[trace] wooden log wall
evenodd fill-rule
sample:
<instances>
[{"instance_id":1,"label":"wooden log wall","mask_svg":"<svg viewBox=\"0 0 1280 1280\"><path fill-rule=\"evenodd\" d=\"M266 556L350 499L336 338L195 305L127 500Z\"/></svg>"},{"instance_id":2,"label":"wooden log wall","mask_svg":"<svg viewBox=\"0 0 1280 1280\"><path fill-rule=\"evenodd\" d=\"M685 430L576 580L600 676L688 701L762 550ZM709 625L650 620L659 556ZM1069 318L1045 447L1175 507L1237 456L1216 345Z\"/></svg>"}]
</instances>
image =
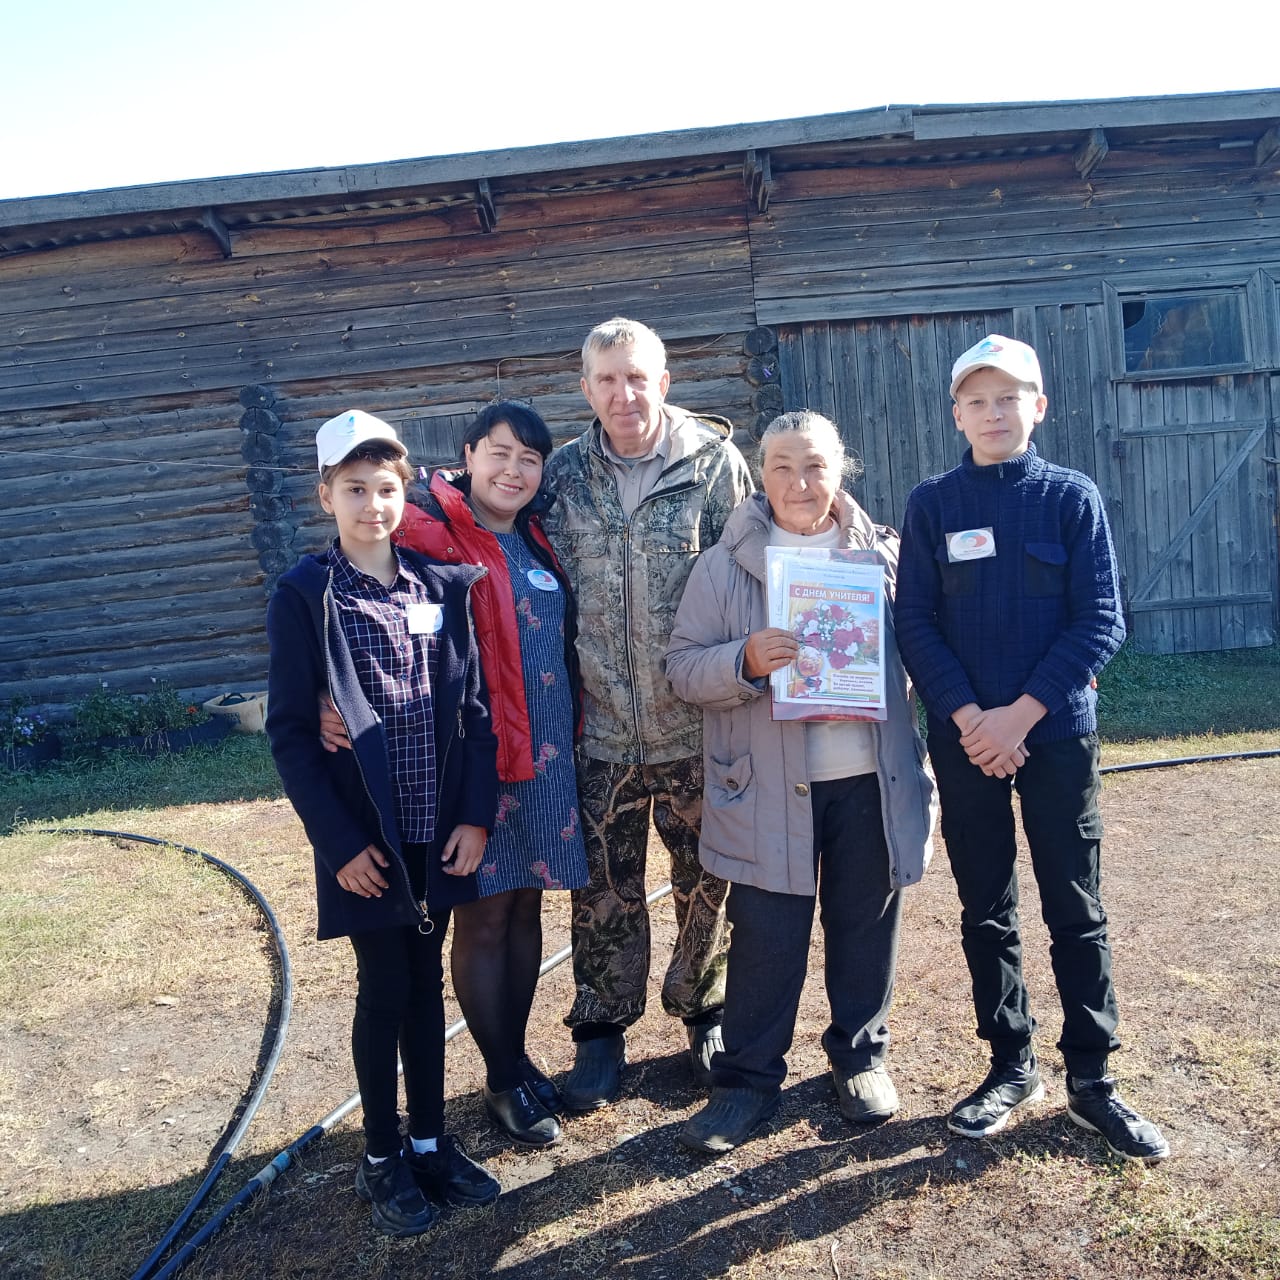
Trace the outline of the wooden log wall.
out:
<instances>
[{"instance_id":1,"label":"wooden log wall","mask_svg":"<svg viewBox=\"0 0 1280 1280\"><path fill-rule=\"evenodd\" d=\"M573 190L573 175L556 175L563 192L494 189L497 227L481 233L472 200L440 200L424 208L357 210L240 223L230 227L231 258L225 259L211 236L192 231L28 253L0 262L0 398L5 422L19 423L75 415L102 417L148 399L223 390L232 401L243 385L386 378L453 365L573 351L592 324L619 312L643 319L669 339L745 331L754 326L754 304L740 172L717 167L702 174L606 181Z\"/></svg>"},{"instance_id":2,"label":"wooden log wall","mask_svg":"<svg viewBox=\"0 0 1280 1280\"><path fill-rule=\"evenodd\" d=\"M860 163L834 149L789 152L773 166L774 189L766 213L752 212L750 230L759 322L765 324L1102 301L1102 282L1156 289L1244 283L1255 269L1280 267L1280 170L1256 166L1252 149L1224 151L1213 142L1139 150L1114 148L1087 180L1080 177L1069 151L976 161L942 160L903 166Z\"/></svg>"},{"instance_id":3,"label":"wooden log wall","mask_svg":"<svg viewBox=\"0 0 1280 1280\"><path fill-rule=\"evenodd\" d=\"M1280 171L1251 148L1221 149L1215 140L1092 148L1087 178L1070 146L1029 141L981 159L957 158L955 141L939 143L936 161L852 143L789 146L756 161L745 187L742 155L497 179L485 190L432 188L227 207L223 240L199 228L200 210L179 211L130 236L0 256L0 615L0 698L21 695L46 708L76 700L102 679L136 691L163 677L195 696L259 684L264 673L263 596L281 567L328 536L314 504L311 440L319 421L353 405L396 421L423 465L447 459L468 414L499 395L531 399L562 439L584 425L577 350L590 325L617 312L650 322L670 344L673 403L723 414L756 431L780 408L809 404L833 414L868 467L860 496L877 518L898 521L909 486L959 454L944 387L953 355L990 328L1035 340L1055 391L1040 437L1046 453L1099 478L1134 581L1164 575L1148 592L1151 645L1204 646L1214 633L1257 643L1276 594L1275 535L1256 532L1276 499L1257 469L1275 452L1274 436L1215 442L1211 468L1203 445L1187 444L1186 520L1210 493L1216 510L1234 492L1241 526L1192 530L1165 564L1150 537L1156 396L1175 437L1231 431L1224 412L1274 424L1275 392L1212 393L1208 412L1193 393L1112 381L1104 287L1173 288L1245 284L1271 308L1252 339L1280 358L1274 279L1280 272ZM1210 571L1207 545L1233 538L1236 551ZM1166 470L1185 445L1159 437ZM1229 458L1247 443L1249 462L1236 480ZM1121 406L1116 385L1138 389Z\"/></svg>"},{"instance_id":4,"label":"wooden log wall","mask_svg":"<svg viewBox=\"0 0 1280 1280\"><path fill-rule=\"evenodd\" d=\"M578 185L568 175L563 193L496 190L497 228L484 233L471 200L441 200L425 208L348 211L233 226L231 259L203 232L187 231L72 246L0 260L0 494L1 699L20 696L54 713L101 682L139 693L164 678L196 698L260 685L265 675L264 591L297 555L323 545L331 526L314 501L313 433L321 421L347 407L362 407L398 423L424 466L456 457L457 430L476 409L499 395L530 399L562 439L582 428L589 414L578 387L580 343L591 325L618 312L650 322L669 341L673 402L750 423L753 413L742 338L754 322L740 175L710 172Z\"/></svg>"}]
</instances>

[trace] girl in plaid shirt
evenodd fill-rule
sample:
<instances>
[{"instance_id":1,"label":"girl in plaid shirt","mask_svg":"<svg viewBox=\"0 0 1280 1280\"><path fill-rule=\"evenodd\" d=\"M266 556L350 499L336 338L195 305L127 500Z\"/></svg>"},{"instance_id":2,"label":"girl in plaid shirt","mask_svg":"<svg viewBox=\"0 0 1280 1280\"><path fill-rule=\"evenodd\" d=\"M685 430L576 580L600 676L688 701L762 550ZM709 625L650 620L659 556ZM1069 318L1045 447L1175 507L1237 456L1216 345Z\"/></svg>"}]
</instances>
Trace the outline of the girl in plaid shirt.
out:
<instances>
[{"instance_id":1,"label":"girl in plaid shirt","mask_svg":"<svg viewBox=\"0 0 1280 1280\"><path fill-rule=\"evenodd\" d=\"M327 421L317 434L321 504L335 517L339 535L327 552L305 558L283 576L267 610L270 657L267 733L282 781L314 847L320 939L348 935L357 959L357 994L351 1049L363 1103L366 1150L356 1177L356 1193L371 1204L374 1226L388 1235L405 1236L427 1231L439 1214L433 1200L468 1206L492 1202L500 1185L444 1129L444 1030L442 947L452 907L475 898L475 876L496 810L496 748L470 615L470 591L484 569L439 565L394 546L390 537L403 514L409 469L404 448L389 425L356 410ZM326 689L347 727L353 750L332 755L321 746L317 689ZM403 1061L409 1140L401 1147L396 1055Z\"/></svg>"}]
</instances>

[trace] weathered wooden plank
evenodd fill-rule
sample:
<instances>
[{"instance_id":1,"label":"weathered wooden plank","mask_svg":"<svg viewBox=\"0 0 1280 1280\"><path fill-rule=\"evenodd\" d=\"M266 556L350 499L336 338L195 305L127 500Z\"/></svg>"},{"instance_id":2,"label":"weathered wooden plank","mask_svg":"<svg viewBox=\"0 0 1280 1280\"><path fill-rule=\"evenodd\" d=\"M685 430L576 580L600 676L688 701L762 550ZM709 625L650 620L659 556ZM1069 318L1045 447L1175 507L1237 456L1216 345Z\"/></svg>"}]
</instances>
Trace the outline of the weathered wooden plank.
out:
<instances>
[{"instance_id":1,"label":"weathered wooden plank","mask_svg":"<svg viewBox=\"0 0 1280 1280\"><path fill-rule=\"evenodd\" d=\"M513 212L504 208L504 229L483 237L476 234L473 212L467 233L367 243L310 248L301 223L275 224L281 234L292 227L293 251L242 259L172 263L167 270L150 264L137 269L120 245L104 246L102 268L75 275L23 278L0 259L0 282L5 283L3 310L104 307L168 294L206 311L209 297L290 285L324 289L371 278L380 267L388 275L417 276L464 268L493 272L533 265L551 273L557 259L614 251L627 254L703 246L746 238L746 220L739 186L735 180L713 189L668 185L646 202L643 193L614 192L610 201L572 208L562 201L532 210L524 230L512 230ZM421 224L423 232L441 231L439 222Z\"/></svg>"},{"instance_id":2,"label":"weathered wooden plank","mask_svg":"<svg viewBox=\"0 0 1280 1280\"><path fill-rule=\"evenodd\" d=\"M1280 112L1280 91L1268 91L1211 95L1177 95L1143 99L1133 98L1040 104L1033 114L1030 104L971 108L937 107L917 108L913 119L916 140L935 140L986 137L1027 132L1027 122L1034 117L1037 129L1048 131L1128 128L1149 125L1200 124L1212 121L1250 121L1269 118Z\"/></svg>"},{"instance_id":3,"label":"weathered wooden plank","mask_svg":"<svg viewBox=\"0 0 1280 1280\"><path fill-rule=\"evenodd\" d=\"M1199 272L1233 269L1237 282L1242 283L1257 266L1280 257L1280 235L1273 229L1269 235L1256 241L1205 241L1186 245L1177 250L1154 247L1115 252L1104 249L1073 254L1046 253L1031 258L985 257L975 261L946 255L938 260L903 263L874 261L794 274L765 271L763 263L757 273L756 290L762 303L778 296L817 296L939 286L966 282L975 275L989 283L1016 283L1084 276L1095 282L1104 277L1114 282L1148 273L1182 270L1184 285L1205 282Z\"/></svg>"},{"instance_id":4,"label":"weathered wooden plank","mask_svg":"<svg viewBox=\"0 0 1280 1280\"><path fill-rule=\"evenodd\" d=\"M193 559L180 563L133 569L85 578L83 564L79 576L56 582L33 582L23 586L20 599L7 592L2 612L19 612L29 609L56 610L64 603L73 583L79 584L73 588L88 603L177 594L196 596L205 591L221 589L231 585L251 586L262 580L262 572L247 549L244 560L235 563L209 562ZM50 646L48 653L57 652Z\"/></svg>"},{"instance_id":5,"label":"weathered wooden plank","mask_svg":"<svg viewBox=\"0 0 1280 1280\"><path fill-rule=\"evenodd\" d=\"M33 494L30 480L18 477L0 480L0 506L24 507L34 499L40 504L55 500L62 504L89 501L99 498L124 499L135 503L135 517L140 520L148 519L148 495L169 495L190 476L190 470L177 463L162 465L139 462L131 464L118 464L102 470L61 470L50 475L47 488L40 494ZM247 509L248 494L243 485L244 464L227 466L217 471L201 471L199 484L179 491L192 495L191 513L222 511L234 506Z\"/></svg>"},{"instance_id":6,"label":"weathered wooden plank","mask_svg":"<svg viewBox=\"0 0 1280 1280\"><path fill-rule=\"evenodd\" d=\"M249 691L265 687L267 656L264 637L260 651L249 647L242 653L226 652L212 659L175 662L161 669L125 667L123 662L136 660L137 655L125 653L116 656L115 664L97 673L65 676L60 673L38 677L0 680L0 699L19 697L27 699L35 710L47 716L67 719L71 705L92 692L106 677L113 687L132 692L144 692L152 688L152 678L167 680L193 701L201 701L229 691Z\"/></svg>"},{"instance_id":7,"label":"weathered wooden plank","mask_svg":"<svg viewBox=\"0 0 1280 1280\"><path fill-rule=\"evenodd\" d=\"M823 325L819 327L825 335L830 355L831 373L831 397L829 415L836 424L847 452L855 457L864 470L867 464L867 445L865 437L867 418L862 406L862 384L858 369L857 358L847 327ZM866 497L865 479L860 479L852 490L861 502Z\"/></svg>"},{"instance_id":8,"label":"weathered wooden plank","mask_svg":"<svg viewBox=\"0 0 1280 1280\"><path fill-rule=\"evenodd\" d=\"M62 679L77 676L110 679L112 687L145 690L153 679L164 679L186 692L198 685L220 684L234 657L259 659L256 663L244 662L243 668L265 673L265 630L218 637L216 656L210 656L207 644L198 646L189 642L155 643L144 651L130 646L115 650L93 650L59 659L58 674ZM41 680L43 661L39 654L0 663L0 686Z\"/></svg>"},{"instance_id":9,"label":"weathered wooden plank","mask_svg":"<svg viewBox=\"0 0 1280 1280\"><path fill-rule=\"evenodd\" d=\"M827 294L779 297L757 297L756 313L761 322L776 326L809 322L870 319L886 315L925 315L938 316L972 310L1006 310L1014 306L1066 302L1101 302L1101 282L1076 278L1013 284L972 286L958 280L952 285L927 288L895 288L882 292L831 292Z\"/></svg>"},{"instance_id":10,"label":"weathered wooden plank","mask_svg":"<svg viewBox=\"0 0 1280 1280\"><path fill-rule=\"evenodd\" d=\"M96 524L86 519L78 523L64 516L59 521L66 526L54 544L45 530L18 535L11 534L0 541L0 552L6 561L5 586L31 580L28 575L37 571L49 579L63 579L68 574L84 576L87 557L92 557L93 578L115 571L137 558L144 564L148 553L155 555L162 549L182 548L186 563L202 560L202 546L224 539L239 540L241 556L253 560L249 539L253 519L245 510L234 508L228 511L192 515L185 513L155 520L135 516Z\"/></svg>"},{"instance_id":11,"label":"weathered wooden plank","mask_svg":"<svg viewBox=\"0 0 1280 1280\"><path fill-rule=\"evenodd\" d=\"M688 290L659 290L651 283L640 289L604 287L579 291L565 309L563 321L555 328L546 328L545 315L528 322L520 313L511 313L507 331L479 338L460 339L444 330L438 341L380 347L367 351L320 352L303 358L290 355L281 360L246 359L232 366L199 367L98 379L92 384L54 387L25 387L6 393L5 403L13 409L45 409L82 404L126 404L136 398L203 390L230 389L250 382L267 383L322 378L348 379L369 373L393 373L476 360L500 361L517 354L528 355L562 350L580 338L598 317L614 314L647 314L659 330L677 338L700 332L746 331L756 325L750 282L731 277L727 289L716 289L714 280L690 281Z\"/></svg>"},{"instance_id":12,"label":"weathered wooden plank","mask_svg":"<svg viewBox=\"0 0 1280 1280\"><path fill-rule=\"evenodd\" d=\"M113 549L108 556L87 565L84 555L49 554L47 545L43 557L14 557L8 544L0 544L5 567L0 596L0 616L16 616L26 610L25 588L31 584L48 583L73 584L88 584L97 592L109 563L109 574L136 573L133 589L138 590L146 580L147 573L199 564L208 569L221 565L223 580L244 584L256 582L260 574L249 547L247 530L238 530L231 534L215 535L212 531L197 540L179 540L162 537L153 542ZM175 594L171 587L164 587L159 594ZM102 539L100 534L89 536L95 541ZM220 580L215 573L211 581Z\"/></svg>"},{"instance_id":13,"label":"weathered wooden plank","mask_svg":"<svg viewBox=\"0 0 1280 1280\"><path fill-rule=\"evenodd\" d=\"M948 391L950 362L944 362L939 353L936 327L932 318L916 316L910 319L910 347L914 381L910 417L914 424L916 481L948 470L950 455L947 449L954 427ZM892 424L900 432L907 427L904 419Z\"/></svg>"},{"instance_id":14,"label":"weathered wooden plank","mask_svg":"<svg viewBox=\"0 0 1280 1280\"><path fill-rule=\"evenodd\" d=\"M1195 613L1225 605L1236 607L1254 604L1268 604L1271 598L1269 593L1196 596L1183 599L1175 598L1134 602L1131 607L1135 613L1151 612L1158 610L1185 610Z\"/></svg>"},{"instance_id":15,"label":"weathered wooden plank","mask_svg":"<svg viewBox=\"0 0 1280 1280\"><path fill-rule=\"evenodd\" d=\"M1220 605L1206 603L1220 597L1218 548L1221 513L1216 504L1197 525L1189 545L1192 570L1192 594L1197 600L1207 602L1193 612L1194 650L1200 652L1222 648L1222 622ZM1188 433L1185 439L1191 505L1199 505L1212 487L1214 480L1214 445L1212 437L1206 434ZM1186 384L1187 420L1204 421L1213 419L1212 390L1204 381Z\"/></svg>"},{"instance_id":16,"label":"weathered wooden plank","mask_svg":"<svg viewBox=\"0 0 1280 1280\"><path fill-rule=\"evenodd\" d=\"M971 191L896 192L874 200L860 191L843 191L827 198L772 206L768 218L752 218L750 228L754 257L762 262L776 255L802 251L838 236L864 246L916 243L941 237L964 239L1068 232L1080 234L1194 223L1218 227L1277 220L1280 181L1259 189L1256 181L1216 184L1191 183L1185 191L1139 190L1122 197L1113 193L1039 187L1010 191L1002 189L1000 200L975 200Z\"/></svg>"},{"instance_id":17,"label":"weathered wooden plank","mask_svg":"<svg viewBox=\"0 0 1280 1280\"><path fill-rule=\"evenodd\" d=\"M587 252L545 263L535 258L503 265L457 262L415 263L400 272L367 261L348 273L329 271L319 282L314 274L283 282L257 281L249 288L231 288L194 299L181 294L158 292L123 305L64 306L38 311L27 305L5 322L0 334L15 344L83 339L94 341L129 332L186 332L186 326L197 323L245 326L272 319L414 304L451 302L461 315L482 315L523 296L602 284L617 288L708 274L724 276L736 269L750 277L749 251L744 232L705 244L658 245L611 255Z\"/></svg>"},{"instance_id":18,"label":"weathered wooden plank","mask_svg":"<svg viewBox=\"0 0 1280 1280\"><path fill-rule=\"evenodd\" d=\"M855 355L862 422L861 427L865 473L860 485L861 502L876 520L893 523L892 471L886 423L890 398L890 375L886 368L885 346L890 340L883 324L854 325L849 332L849 340Z\"/></svg>"},{"instance_id":19,"label":"weathered wooden plank","mask_svg":"<svg viewBox=\"0 0 1280 1280\"><path fill-rule=\"evenodd\" d=\"M59 609L59 655L103 648L110 649L148 646L180 636L193 643L259 629L263 624L266 603L259 588L244 587L210 591L199 596L149 598ZM0 662L27 657L33 647L44 649L48 638L48 617L41 620L27 615L8 619L0 643Z\"/></svg>"},{"instance_id":20,"label":"weathered wooden plank","mask_svg":"<svg viewBox=\"0 0 1280 1280\"><path fill-rule=\"evenodd\" d=\"M77 437L73 434L52 435L38 441L23 433L20 448L0 448L0 480L29 477L31 460L38 457L45 466L56 471L59 485L71 485L92 474L109 474L126 483L128 473L140 472L148 477L160 472L170 476L172 483L225 484L238 473L241 480L247 464L240 455L242 436L237 429L210 428L201 434L156 431L152 434Z\"/></svg>"},{"instance_id":21,"label":"weathered wooden plank","mask_svg":"<svg viewBox=\"0 0 1280 1280\"><path fill-rule=\"evenodd\" d=\"M1187 422L1187 404L1185 383L1165 383L1162 388L1164 419L1169 431L1164 438L1164 449L1166 484L1166 505L1172 538L1169 550L1173 553L1168 561L1168 598L1186 598L1194 594L1194 578L1191 543L1195 530L1202 524L1213 519L1213 510L1207 506L1194 506L1191 499L1187 437L1180 429ZM1193 652L1195 642L1194 617L1186 611L1173 611L1170 615L1170 630L1174 652Z\"/></svg>"},{"instance_id":22,"label":"weathered wooden plank","mask_svg":"<svg viewBox=\"0 0 1280 1280\"><path fill-rule=\"evenodd\" d=\"M861 270L898 263L908 254L912 265L978 260L998 261L1049 258L1066 262L1083 253L1105 253L1125 257L1134 252L1150 254L1161 250L1179 254L1229 242L1237 246L1240 257L1249 257L1248 244L1256 245L1258 261L1273 260L1270 255L1280 233L1280 216L1264 220L1254 217L1234 222L1205 224L1192 218L1133 227L1042 225L1025 220L1016 233L996 233L980 219L966 219L964 227L935 222L926 236L903 224L846 232L824 230L777 237L768 253L754 253L755 271L763 277L780 280L797 275L806 276L849 269L855 265Z\"/></svg>"}]
</instances>

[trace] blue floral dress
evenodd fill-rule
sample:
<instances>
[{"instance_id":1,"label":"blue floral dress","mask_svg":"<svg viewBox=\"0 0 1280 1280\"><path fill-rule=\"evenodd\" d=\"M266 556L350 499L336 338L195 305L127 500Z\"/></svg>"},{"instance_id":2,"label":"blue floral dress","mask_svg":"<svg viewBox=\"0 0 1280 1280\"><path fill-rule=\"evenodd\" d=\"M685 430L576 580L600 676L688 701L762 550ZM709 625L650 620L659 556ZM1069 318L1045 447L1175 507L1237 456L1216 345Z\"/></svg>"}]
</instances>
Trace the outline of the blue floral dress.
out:
<instances>
[{"instance_id":1,"label":"blue floral dress","mask_svg":"<svg viewBox=\"0 0 1280 1280\"><path fill-rule=\"evenodd\" d=\"M481 897L520 888L571 889L583 886L587 879L586 857L579 817L573 748L574 702L564 659L565 596L554 577L536 559L518 532L494 534L506 558L514 599L533 750L534 778L528 781L499 783L497 816L475 881Z\"/></svg>"}]
</instances>

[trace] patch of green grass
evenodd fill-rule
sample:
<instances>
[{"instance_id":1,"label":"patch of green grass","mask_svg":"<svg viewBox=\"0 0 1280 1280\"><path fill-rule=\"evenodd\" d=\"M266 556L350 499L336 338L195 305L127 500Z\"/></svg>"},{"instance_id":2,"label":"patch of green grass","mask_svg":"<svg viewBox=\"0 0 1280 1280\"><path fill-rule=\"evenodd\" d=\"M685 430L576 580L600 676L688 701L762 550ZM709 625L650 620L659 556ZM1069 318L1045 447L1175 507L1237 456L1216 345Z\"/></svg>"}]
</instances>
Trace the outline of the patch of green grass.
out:
<instances>
[{"instance_id":1,"label":"patch of green grass","mask_svg":"<svg viewBox=\"0 0 1280 1280\"><path fill-rule=\"evenodd\" d=\"M101 810L156 809L175 805L281 797L282 791L264 734L233 734L212 746L147 758L124 752L112 752L99 759L71 758L39 770L0 773L0 832L9 832L25 823L69 818Z\"/></svg>"},{"instance_id":2,"label":"patch of green grass","mask_svg":"<svg viewBox=\"0 0 1280 1280\"><path fill-rule=\"evenodd\" d=\"M1100 1185L1097 1200L1103 1215L1104 1231L1150 1268L1158 1268L1161 1275L1201 1275L1243 1280L1276 1280L1280 1275L1280 1219L1270 1212L1227 1207L1197 1198L1195 1194L1155 1176L1136 1176L1128 1169L1118 1171L1108 1185Z\"/></svg>"},{"instance_id":3,"label":"patch of green grass","mask_svg":"<svg viewBox=\"0 0 1280 1280\"><path fill-rule=\"evenodd\" d=\"M1222 735L1280 729L1280 645L1200 654L1150 655L1136 653L1127 644L1099 677L1099 718L1103 735L1109 742Z\"/></svg>"}]
</instances>

